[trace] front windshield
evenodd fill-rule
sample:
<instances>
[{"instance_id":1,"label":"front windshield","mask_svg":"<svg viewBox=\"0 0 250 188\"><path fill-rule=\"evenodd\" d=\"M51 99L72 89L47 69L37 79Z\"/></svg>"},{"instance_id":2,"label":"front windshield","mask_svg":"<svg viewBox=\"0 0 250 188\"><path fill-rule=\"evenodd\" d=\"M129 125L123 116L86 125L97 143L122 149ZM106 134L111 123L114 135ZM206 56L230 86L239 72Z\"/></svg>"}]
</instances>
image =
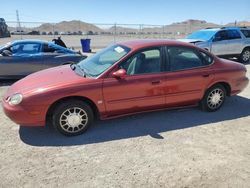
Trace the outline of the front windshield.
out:
<instances>
[{"instance_id":1,"label":"front windshield","mask_svg":"<svg viewBox=\"0 0 250 188\"><path fill-rule=\"evenodd\" d=\"M217 31L215 30L202 30L195 32L191 34L186 37L188 39L198 39L203 41L207 41L211 39L215 34Z\"/></svg>"},{"instance_id":2,"label":"front windshield","mask_svg":"<svg viewBox=\"0 0 250 188\"><path fill-rule=\"evenodd\" d=\"M78 64L83 71L87 74L85 75L92 77L96 77L103 73L105 71L123 57L130 51L130 49L124 46L118 45L113 45L111 46L106 48L92 56L87 58L83 60Z\"/></svg>"}]
</instances>

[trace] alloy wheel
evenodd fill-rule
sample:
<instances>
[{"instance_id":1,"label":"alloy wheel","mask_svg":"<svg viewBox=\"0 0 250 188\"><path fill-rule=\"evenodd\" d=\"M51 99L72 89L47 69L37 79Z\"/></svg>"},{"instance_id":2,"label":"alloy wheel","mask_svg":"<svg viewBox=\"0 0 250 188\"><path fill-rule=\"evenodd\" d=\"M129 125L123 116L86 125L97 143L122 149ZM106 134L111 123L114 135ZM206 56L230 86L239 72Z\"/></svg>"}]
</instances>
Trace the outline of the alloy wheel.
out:
<instances>
[{"instance_id":1,"label":"alloy wheel","mask_svg":"<svg viewBox=\"0 0 250 188\"><path fill-rule=\"evenodd\" d=\"M60 117L59 123L60 123L61 128L65 131L69 133L76 133L84 129L88 122L88 116L85 110L82 109L77 107L72 107L74 108L70 108L64 111Z\"/></svg>"},{"instance_id":2,"label":"alloy wheel","mask_svg":"<svg viewBox=\"0 0 250 188\"><path fill-rule=\"evenodd\" d=\"M224 100L225 95L223 90L219 88L217 88L213 90L209 93L207 100L207 104L209 108L214 110L215 109L219 108L222 104Z\"/></svg>"},{"instance_id":3,"label":"alloy wheel","mask_svg":"<svg viewBox=\"0 0 250 188\"><path fill-rule=\"evenodd\" d=\"M250 57L250 51L249 50L245 50L242 55L242 60L245 62L249 61Z\"/></svg>"}]
</instances>

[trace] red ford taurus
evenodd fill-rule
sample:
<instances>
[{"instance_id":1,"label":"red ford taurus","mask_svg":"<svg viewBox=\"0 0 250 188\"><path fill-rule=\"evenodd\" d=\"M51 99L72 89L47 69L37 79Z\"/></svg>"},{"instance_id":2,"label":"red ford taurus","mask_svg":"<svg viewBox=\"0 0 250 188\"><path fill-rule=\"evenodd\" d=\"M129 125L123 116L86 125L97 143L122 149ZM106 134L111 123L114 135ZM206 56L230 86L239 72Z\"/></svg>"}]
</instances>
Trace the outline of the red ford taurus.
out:
<instances>
[{"instance_id":1,"label":"red ford taurus","mask_svg":"<svg viewBox=\"0 0 250 188\"><path fill-rule=\"evenodd\" d=\"M216 111L221 107L225 100L226 96L236 95L242 91L247 85L249 81L246 75L246 69L244 65L219 58L202 49L190 44L168 40L140 40L119 43L106 48L105 49L75 65L67 65L42 71L31 75L19 81L10 87L3 99L2 103L5 112L8 117L18 124L28 126L43 126L48 122L54 125L57 130L66 135L71 136L80 134L87 130L95 118L106 119L141 112L170 108L199 105L203 110L210 111Z\"/></svg>"}]
</instances>

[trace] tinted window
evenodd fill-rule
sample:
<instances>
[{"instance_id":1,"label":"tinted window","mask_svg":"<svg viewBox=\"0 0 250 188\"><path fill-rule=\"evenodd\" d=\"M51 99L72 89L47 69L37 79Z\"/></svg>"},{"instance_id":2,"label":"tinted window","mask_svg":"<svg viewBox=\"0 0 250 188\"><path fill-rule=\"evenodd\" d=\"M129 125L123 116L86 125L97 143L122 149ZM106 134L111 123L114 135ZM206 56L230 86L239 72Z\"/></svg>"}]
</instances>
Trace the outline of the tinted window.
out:
<instances>
[{"instance_id":1,"label":"tinted window","mask_svg":"<svg viewBox=\"0 0 250 188\"><path fill-rule=\"evenodd\" d=\"M37 43L28 43L22 44L22 43L20 44L14 44L11 48L12 53L15 54L21 54L25 53L26 54L32 54L40 52L40 49L41 45Z\"/></svg>"},{"instance_id":2,"label":"tinted window","mask_svg":"<svg viewBox=\"0 0 250 188\"><path fill-rule=\"evenodd\" d=\"M52 53L56 51L57 49L52 46L47 45L49 44L44 44L43 51L44 52L48 53Z\"/></svg>"},{"instance_id":3,"label":"tinted window","mask_svg":"<svg viewBox=\"0 0 250 188\"><path fill-rule=\"evenodd\" d=\"M208 65L212 64L213 60L213 58L209 55L205 53L200 51L200 53L203 58L204 65Z\"/></svg>"},{"instance_id":4,"label":"tinted window","mask_svg":"<svg viewBox=\"0 0 250 188\"><path fill-rule=\"evenodd\" d=\"M242 34L243 33L246 38L250 38L250 30L241 30Z\"/></svg>"},{"instance_id":5,"label":"tinted window","mask_svg":"<svg viewBox=\"0 0 250 188\"><path fill-rule=\"evenodd\" d=\"M192 49L188 48L180 47L168 47L168 53L169 57L170 69L172 71L183 70L197 67L202 66L204 65L202 60L199 56L197 52Z\"/></svg>"},{"instance_id":6,"label":"tinted window","mask_svg":"<svg viewBox=\"0 0 250 188\"><path fill-rule=\"evenodd\" d=\"M58 53L74 53L74 52L68 49L55 44L49 43L44 43L43 46L43 52L50 53L55 53L53 52Z\"/></svg>"},{"instance_id":7,"label":"tinted window","mask_svg":"<svg viewBox=\"0 0 250 188\"><path fill-rule=\"evenodd\" d=\"M240 39L241 37L240 33L236 30L227 30L228 39L230 40L235 39Z\"/></svg>"},{"instance_id":8,"label":"tinted window","mask_svg":"<svg viewBox=\"0 0 250 188\"><path fill-rule=\"evenodd\" d=\"M220 32L216 33L214 40L214 41L218 41L227 40L228 38L227 32L225 31L218 31Z\"/></svg>"},{"instance_id":9,"label":"tinted window","mask_svg":"<svg viewBox=\"0 0 250 188\"><path fill-rule=\"evenodd\" d=\"M120 68L124 68L127 72L128 75L132 75L149 73L153 73L160 72L161 70L161 62L160 49L149 49L151 50L146 50L138 53L134 55L128 60L120 66Z\"/></svg>"}]
</instances>

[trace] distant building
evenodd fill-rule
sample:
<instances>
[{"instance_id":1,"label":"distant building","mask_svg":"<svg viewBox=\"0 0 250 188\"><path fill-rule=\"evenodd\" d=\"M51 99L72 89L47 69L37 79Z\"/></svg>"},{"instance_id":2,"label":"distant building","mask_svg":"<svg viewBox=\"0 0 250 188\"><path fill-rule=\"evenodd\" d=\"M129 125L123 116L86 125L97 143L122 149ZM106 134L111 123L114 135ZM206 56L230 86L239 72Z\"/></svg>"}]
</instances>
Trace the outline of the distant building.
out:
<instances>
[{"instance_id":1,"label":"distant building","mask_svg":"<svg viewBox=\"0 0 250 188\"><path fill-rule=\"evenodd\" d=\"M10 32L8 31L8 27L4 19L2 18L0 18L0 38L9 37L10 37Z\"/></svg>"}]
</instances>

